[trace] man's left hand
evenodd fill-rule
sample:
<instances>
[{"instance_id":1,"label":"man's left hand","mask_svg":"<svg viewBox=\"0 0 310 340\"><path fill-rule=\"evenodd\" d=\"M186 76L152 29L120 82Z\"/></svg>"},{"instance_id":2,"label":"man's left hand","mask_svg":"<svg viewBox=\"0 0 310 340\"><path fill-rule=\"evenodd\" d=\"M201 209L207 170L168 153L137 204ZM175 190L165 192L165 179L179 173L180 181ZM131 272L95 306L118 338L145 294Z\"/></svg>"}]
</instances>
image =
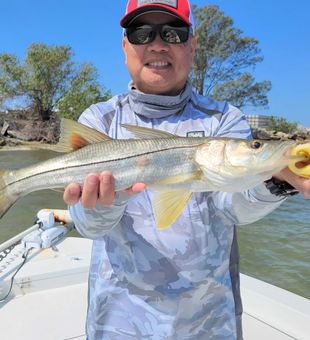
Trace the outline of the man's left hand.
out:
<instances>
[{"instance_id":1,"label":"man's left hand","mask_svg":"<svg viewBox=\"0 0 310 340\"><path fill-rule=\"evenodd\" d=\"M294 174L289 168L285 168L280 172L273 176L275 178L280 181L285 181L289 183L290 184L302 194L303 194L304 198L309 199L310 199L310 178L305 178Z\"/></svg>"}]
</instances>

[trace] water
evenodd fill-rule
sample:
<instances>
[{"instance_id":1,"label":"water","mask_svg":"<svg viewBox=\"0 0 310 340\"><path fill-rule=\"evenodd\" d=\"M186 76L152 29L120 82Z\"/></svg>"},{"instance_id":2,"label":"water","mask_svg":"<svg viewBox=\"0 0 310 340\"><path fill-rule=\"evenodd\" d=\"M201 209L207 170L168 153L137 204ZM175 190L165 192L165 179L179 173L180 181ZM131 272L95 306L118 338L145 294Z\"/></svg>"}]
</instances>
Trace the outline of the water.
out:
<instances>
[{"instance_id":1,"label":"water","mask_svg":"<svg viewBox=\"0 0 310 340\"><path fill-rule=\"evenodd\" d=\"M238 237L240 250L241 271L252 276L306 297L310 299L310 202L298 195L291 197L276 210L261 220L250 225L239 227Z\"/></svg>"},{"instance_id":2,"label":"water","mask_svg":"<svg viewBox=\"0 0 310 340\"><path fill-rule=\"evenodd\" d=\"M66 207L62 199L62 195L61 193L49 190L44 190L44 191L32 193L19 200L4 216L0 221L0 243L10 238L33 225L37 211L43 208L57 208L62 209ZM53 152L43 150L45 151L38 151L32 152L28 151L0 152L0 168L17 168L26 166L48 159L55 155Z\"/></svg>"},{"instance_id":3,"label":"water","mask_svg":"<svg viewBox=\"0 0 310 340\"><path fill-rule=\"evenodd\" d=\"M244 273L301 295L310 299L310 202L303 199L301 195L290 198L278 209L263 219L250 225L240 227L238 232L239 238L241 270ZM29 195L21 199L0 221L0 243L8 239L32 225L37 211L42 208L65 208L61 194L53 191L41 191ZM46 151L24 152L6 152L0 153L0 168L15 168L28 165L52 157L52 153Z\"/></svg>"}]
</instances>

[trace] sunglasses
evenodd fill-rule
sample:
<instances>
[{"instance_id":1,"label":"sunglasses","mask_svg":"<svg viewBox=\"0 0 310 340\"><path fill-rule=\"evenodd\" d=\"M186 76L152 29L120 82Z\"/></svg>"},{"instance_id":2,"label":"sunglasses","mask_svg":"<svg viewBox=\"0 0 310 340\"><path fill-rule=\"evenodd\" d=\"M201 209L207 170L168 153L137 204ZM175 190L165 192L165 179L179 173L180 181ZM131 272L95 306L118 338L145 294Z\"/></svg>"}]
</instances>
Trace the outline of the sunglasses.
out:
<instances>
[{"instance_id":1,"label":"sunglasses","mask_svg":"<svg viewBox=\"0 0 310 340\"><path fill-rule=\"evenodd\" d=\"M191 26L182 26L175 24L141 24L143 25L131 26L125 29L125 35L130 43L137 45L142 45L150 43L154 41L158 32L162 40L167 43L172 44L179 44L187 42L191 30Z\"/></svg>"}]
</instances>

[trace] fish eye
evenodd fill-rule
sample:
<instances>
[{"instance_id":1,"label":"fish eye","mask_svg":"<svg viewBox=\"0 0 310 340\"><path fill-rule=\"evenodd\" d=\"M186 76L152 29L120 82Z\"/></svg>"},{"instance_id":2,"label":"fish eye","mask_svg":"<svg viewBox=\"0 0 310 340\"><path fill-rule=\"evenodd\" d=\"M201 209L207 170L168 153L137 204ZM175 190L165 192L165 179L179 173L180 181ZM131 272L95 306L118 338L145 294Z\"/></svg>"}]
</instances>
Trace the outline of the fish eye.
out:
<instances>
[{"instance_id":1,"label":"fish eye","mask_svg":"<svg viewBox=\"0 0 310 340\"><path fill-rule=\"evenodd\" d=\"M252 149L258 149L262 147L263 143L259 141L252 141L251 146Z\"/></svg>"}]
</instances>

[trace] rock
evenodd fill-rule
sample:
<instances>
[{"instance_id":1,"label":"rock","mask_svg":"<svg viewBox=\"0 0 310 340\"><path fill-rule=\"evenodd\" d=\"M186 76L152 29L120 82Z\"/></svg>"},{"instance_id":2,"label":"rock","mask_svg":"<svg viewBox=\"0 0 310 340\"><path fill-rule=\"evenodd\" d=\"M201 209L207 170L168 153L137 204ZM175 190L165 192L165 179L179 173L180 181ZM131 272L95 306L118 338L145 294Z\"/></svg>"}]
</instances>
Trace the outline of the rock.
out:
<instances>
[{"instance_id":1,"label":"rock","mask_svg":"<svg viewBox=\"0 0 310 340\"><path fill-rule=\"evenodd\" d=\"M310 140L310 134L303 132L305 131L300 131L293 133L295 134L290 134L282 132L276 131L270 131L260 128L252 128L252 135L254 139L272 140L287 140L289 139L301 141Z\"/></svg>"},{"instance_id":2,"label":"rock","mask_svg":"<svg viewBox=\"0 0 310 340\"><path fill-rule=\"evenodd\" d=\"M9 130L8 129L7 134L10 136L14 138L19 139L24 141L28 141L32 140L32 137L28 135L22 133L22 132L14 130Z\"/></svg>"},{"instance_id":3,"label":"rock","mask_svg":"<svg viewBox=\"0 0 310 340\"><path fill-rule=\"evenodd\" d=\"M1 133L1 134L3 137L6 133L9 127L9 123L6 121L4 121L3 126L0 133Z\"/></svg>"}]
</instances>

